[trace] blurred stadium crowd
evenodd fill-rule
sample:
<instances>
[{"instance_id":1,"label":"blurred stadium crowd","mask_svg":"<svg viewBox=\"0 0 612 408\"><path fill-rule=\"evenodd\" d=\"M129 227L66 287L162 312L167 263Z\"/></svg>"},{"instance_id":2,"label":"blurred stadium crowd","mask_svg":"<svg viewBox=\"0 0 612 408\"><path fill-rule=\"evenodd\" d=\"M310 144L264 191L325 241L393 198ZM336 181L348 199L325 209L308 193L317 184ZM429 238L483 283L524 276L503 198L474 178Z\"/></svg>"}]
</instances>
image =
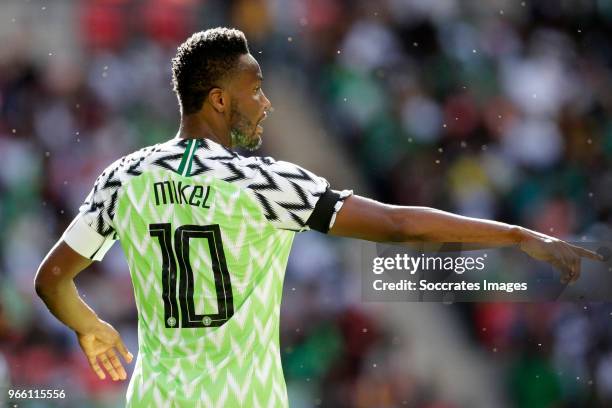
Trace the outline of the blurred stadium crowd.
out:
<instances>
[{"instance_id":1,"label":"blurred stadium crowd","mask_svg":"<svg viewBox=\"0 0 612 408\"><path fill-rule=\"evenodd\" d=\"M267 79L289 74L301 100L271 96L275 109L262 154L276 155L275 143L292 135L274 133L274 120L282 123L283 105L316 112L330 146L339 146L360 186L337 185L395 204L430 206L463 214L519 224L562 238L611 240L612 170L612 3L605 1L501 1L418 0L352 1L329 0L157 1L97 0L88 2L20 0L1 3L0 113L0 387L66 389L65 406L121 406L127 383L98 382L80 351L75 336L56 321L34 295L32 280L40 260L71 220L99 172L113 160L140 147L173 138L178 126L178 107L170 85L170 61L178 46L191 32L220 24L243 29ZM281 328L283 362L292 406L446 408L483 406L557 407L612 406L612 308L607 304L364 304L359 298L358 245L306 232L297 238L286 276ZM118 244L105 259L78 277L77 286L87 302L122 333L132 352L137 350L134 302L128 269ZM318 172L334 182L335 163L320 163ZM300 153L314 157L328 146L320 144ZM27 401L33 406L46 406L44 401Z\"/></svg>"}]
</instances>

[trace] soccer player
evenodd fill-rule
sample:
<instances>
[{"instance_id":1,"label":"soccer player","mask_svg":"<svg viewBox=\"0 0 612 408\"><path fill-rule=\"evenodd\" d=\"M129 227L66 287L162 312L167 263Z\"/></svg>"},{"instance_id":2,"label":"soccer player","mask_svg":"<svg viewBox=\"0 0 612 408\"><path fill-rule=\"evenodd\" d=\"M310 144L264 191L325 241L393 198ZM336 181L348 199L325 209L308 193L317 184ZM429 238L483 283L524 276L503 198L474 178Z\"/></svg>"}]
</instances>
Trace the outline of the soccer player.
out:
<instances>
[{"instance_id":1,"label":"soccer player","mask_svg":"<svg viewBox=\"0 0 612 408\"><path fill-rule=\"evenodd\" d=\"M119 240L127 258L138 312L138 355L127 393L127 406L141 407L288 406L279 350L279 317L284 272L295 233L310 229L334 235L383 242L466 242L494 246L515 244L534 258L547 261L560 268L562 282L574 282L580 275L580 257L598 259L598 255L543 234L499 222L464 217L430 208L386 205L354 194L350 190L334 191L326 180L294 164L265 157L244 157L231 150L237 146L254 150L262 144L262 123L272 105L262 90L262 74L256 59L250 54L244 34L236 29L216 28L194 34L182 44L172 62L173 84L182 111L179 133L171 140L141 149L114 162L101 173L73 221L43 261L35 278L35 289L52 313L75 332L91 367L101 379L125 380L127 376L117 351L128 364L133 358L112 326L98 317L79 295L72 279L93 261L100 260L115 241Z\"/></svg>"}]
</instances>

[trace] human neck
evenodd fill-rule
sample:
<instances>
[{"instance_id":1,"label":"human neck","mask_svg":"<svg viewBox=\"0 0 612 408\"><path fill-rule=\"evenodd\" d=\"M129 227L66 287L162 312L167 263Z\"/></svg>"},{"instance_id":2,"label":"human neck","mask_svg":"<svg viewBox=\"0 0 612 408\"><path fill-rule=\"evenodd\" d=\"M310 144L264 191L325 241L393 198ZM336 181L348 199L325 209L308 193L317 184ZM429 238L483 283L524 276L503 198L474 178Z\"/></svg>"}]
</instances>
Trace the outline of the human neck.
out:
<instances>
[{"instance_id":1,"label":"human neck","mask_svg":"<svg viewBox=\"0 0 612 408\"><path fill-rule=\"evenodd\" d=\"M213 119L209 119L198 113L196 114L186 115L182 115L177 138L190 139L195 139L206 138L214 141L224 146L229 148L231 147L229 131L223 122L222 123Z\"/></svg>"}]
</instances>

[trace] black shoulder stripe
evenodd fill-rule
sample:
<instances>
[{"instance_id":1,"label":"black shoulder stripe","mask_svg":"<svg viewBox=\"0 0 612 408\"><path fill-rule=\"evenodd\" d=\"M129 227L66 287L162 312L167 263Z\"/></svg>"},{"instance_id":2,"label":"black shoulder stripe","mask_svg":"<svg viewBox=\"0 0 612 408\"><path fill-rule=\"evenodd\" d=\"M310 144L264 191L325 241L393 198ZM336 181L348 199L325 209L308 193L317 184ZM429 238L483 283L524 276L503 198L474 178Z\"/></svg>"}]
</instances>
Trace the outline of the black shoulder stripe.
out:
<instances>
[{"instance_id":1,"label":"black shoulder stripe","mask_svg":"<svg viewBox=\"0 0 612 408\"><path fill-rule=\"evenodd\" d=\"M317 202L314 209L306 223L311 229L324 233L329 232L329 225L334 212L334 208L337 202L340 201L340 194L328 188L327 188Z\"/></svg>"}]
</instances>

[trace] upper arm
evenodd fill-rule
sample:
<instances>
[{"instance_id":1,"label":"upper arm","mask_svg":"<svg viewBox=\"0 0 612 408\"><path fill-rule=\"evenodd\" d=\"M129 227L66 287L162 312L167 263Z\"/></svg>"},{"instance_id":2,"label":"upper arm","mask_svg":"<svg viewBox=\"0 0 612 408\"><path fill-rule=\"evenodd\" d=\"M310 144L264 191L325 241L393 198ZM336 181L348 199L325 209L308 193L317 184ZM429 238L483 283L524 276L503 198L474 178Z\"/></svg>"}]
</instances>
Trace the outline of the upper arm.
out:
<instances>
[{"instance_id":1,"label":"upper arm","mask_svg":"<svg viewBox=\"0 0 612 408\"><path fill-rule=\"evenodd\" d=\"M118 202L119 190L122 184L119 178L117 166L121 162L117 161L108 167L96 180L92 189L79 208L79 212L64 232L57 244L50 252L49 257L57 247L61 249L60 255L77 254L83 259L100 261L112 246L117 238L113 220ZM75 258L71 255L70 259Z\"/></svg>"},{"instance_id":2,"label":"upper arm","mask_svg":"<svg viewBox=\"0 0 612 408\"><path fill-rule=\"evenodd\" d=\"M114 177L115 171L105 171L96 181L93 188L79 209L79 213L68 227L55 245L49 252L39 267L34 281L36 290L40 294L62 282L71 280L94 260L101 260L114 243L115 233L112 223L112 219L117 201L117 192L119 184Z\"/></svg>"},{"instance_id":3,"label":"upper arm","mask_svg":"<svg viewBox=\"0 0 612 408\"><path fill-rule=\"evenodd\" d=\"M331 235L356 238L379 242L385 242L400 241L404 240L403 231L403 223L398 217L397 207L381 203L377 201L356 195L347 198L336 216L335 222L329 232Z\"/></svg>"},{"instance_id":4,"label":"upper arm","mask_svg":"<svg viewBox=\"0 0 612 408\"><path fill-rule=\"evenodd\" d=\"M40 265L35 278L35 283L36 291L39 293L45 289L61 281L72 279L81 271L91 264L91 260L81 255L73 249L61 238L47 255Z\"/></svg>"}]
</instances>

